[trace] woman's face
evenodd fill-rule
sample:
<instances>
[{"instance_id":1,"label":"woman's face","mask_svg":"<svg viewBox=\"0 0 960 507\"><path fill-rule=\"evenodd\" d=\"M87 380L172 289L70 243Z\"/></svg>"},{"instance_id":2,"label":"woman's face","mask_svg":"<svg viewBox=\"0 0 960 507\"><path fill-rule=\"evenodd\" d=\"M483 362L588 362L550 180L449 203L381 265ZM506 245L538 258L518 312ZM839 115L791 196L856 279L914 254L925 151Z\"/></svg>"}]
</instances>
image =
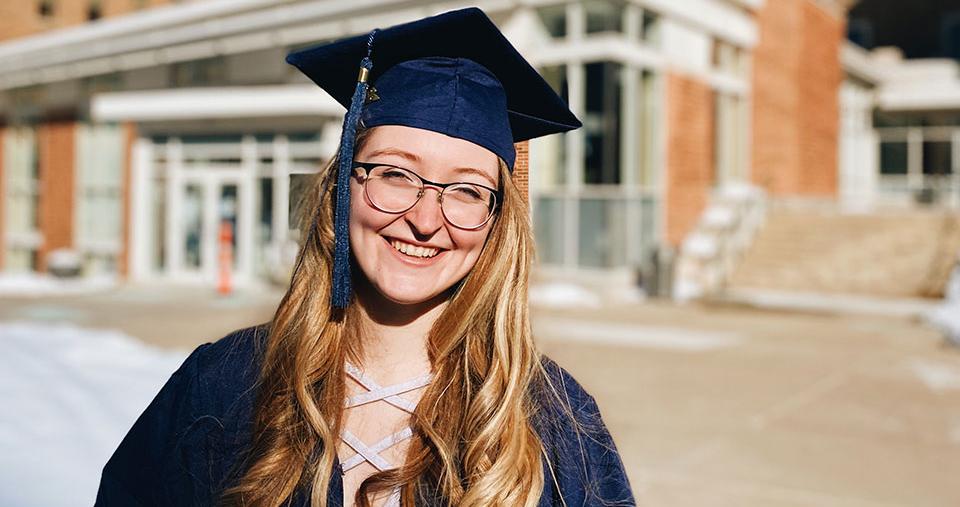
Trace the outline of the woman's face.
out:
<instances>
[{"instance_id":1,"label":"woman's face","mask_svg":"<svg viewBox=\"0 0 960 507\"><path fill-rule=\"evenodd\" d=\"M438 200L439 188L425 187L423 195L414 207L403 213L388 213L379 210L366 198L360 178L355 175L351 180L350 244L358 265L372 286L388 299L401 304L421 303L438 296L466 276L479 258L493 220L478 229L470 230L457 228L445 220ZM355 155L356 162L389 164L407 169L427 180L439 183L464 182L479 184L492 188L499 188L499 161L494 153L473 143L431 131L403 126L381 126L371 129L362 148Z\"/></svg>"}]
</instances>

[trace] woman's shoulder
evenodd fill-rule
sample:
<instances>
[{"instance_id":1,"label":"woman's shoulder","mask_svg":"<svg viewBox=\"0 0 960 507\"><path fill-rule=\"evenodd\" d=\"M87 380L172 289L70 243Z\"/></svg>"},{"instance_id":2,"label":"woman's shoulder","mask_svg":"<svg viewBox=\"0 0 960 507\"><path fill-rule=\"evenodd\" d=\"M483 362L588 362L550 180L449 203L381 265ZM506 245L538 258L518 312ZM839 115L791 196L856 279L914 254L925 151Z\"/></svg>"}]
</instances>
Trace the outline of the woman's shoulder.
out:
<instances>
[{"instance_id":1,"label":"woman's shoulder","mask_svg":"<svg viewBox=\"0 0 960 507\"><path fill-rule=\"evenodd\" d=\"M547 356L541 356L541 366L544 374L534 387L535 397L539 410L549 417L561 420L572 419L566 422L573 424L582 424L600 418L599 409L594 398L574 377L571 373Z\"/></svg>"},{"instance_id":2,"label":"woman's shoulder","mask_svg":"<svg viewBox=\"0 0 960 507\"><path fill-rule=\"evenodd\" d=\"M211 496L222 487L238 456L248 443L251 427L255 388L263 346L268 332L267 326L256 326L235 331L216 341L197 347L170 378L134 424L104 468L96 505L205 505L212 502Z\"/></svg>"},{"instance_id":3,"label":"woman's shoulder","mask_svg":"<svg viewBox=\"0 0 960 507\"><path fill-rule=\"evenodd\" d=\"M542 441L548 462L544 464L547 483L553 483L552 495L545 494L541 505L636 505L620 455L602 417L596 400L568 371L549 358L543 357L541 361L544 375L535 392L537 410L534 416L534 425Z\"/></svg>"},{"instance_id":4,"label":"woman's shoulder","mask_svg":"<svg viewBox=\"0 0 960 507\"><path fill-rule=\"evenodd\" d=\"M189 356L182 367L191 370L198 388L226 398L232 398L252 388L259 373L262 356L270 329L268 323L236 330L213 342L201 345Z\"/></svg>"}]
</instances>

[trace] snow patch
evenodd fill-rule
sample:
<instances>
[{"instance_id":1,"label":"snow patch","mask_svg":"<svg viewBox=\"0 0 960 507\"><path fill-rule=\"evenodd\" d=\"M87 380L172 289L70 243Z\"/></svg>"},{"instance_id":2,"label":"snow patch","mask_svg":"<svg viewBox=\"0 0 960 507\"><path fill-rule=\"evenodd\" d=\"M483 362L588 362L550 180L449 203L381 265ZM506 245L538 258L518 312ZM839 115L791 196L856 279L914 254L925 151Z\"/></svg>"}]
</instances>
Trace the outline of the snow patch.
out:
<instances>
[{"instance_id":1,"label":"snow patch","mask_svg":"<svg viewBox=\"0 0 960 507\"><path fill-rule=\"evenodd\" d=\"M916 359L909 362L908 366L917 378L921 380L930 390L937 392L952 390L960 390L960 368L956 365L926 360Z\"/></svg>"},{"instance_id":2,"label":"snow patch","mask_svg":"<svg viewBox=\"0 0 960 507\"><path fill-rule=\"evenodd\" d=\"M112 276L95 276L76 278L57 278L46 274L30 273L0 275L0 296L33 297L84 294L103 291L116 287L118 281Z\"/></svg>"},{"instance_id":3,"label":"snow patch","mask_svg":"<svg viewBox=\"0 0 960 507\"><path fill-rule=\"evenodd\" d=\"M671 350L687 352L703 352L736 346L742 343L742 337L729 333L701 331L692 331L688 329L662 326L649 326L625 324L616 324L569 319L543 318L534 320L533 327L537 334L552 339L597 344Z\"/></svg>"},{"instance_id":4,"label":"snow patch","mask_svg":"<svg viewBox=\"0 0 960 507\"><path fill-rule=\"evenodd\" d=\"M75 326L20 322L0 324L0 399L4 399L4 408L0 413L0 505L23 507L91 505L94 501L102 467L135 420L186 356L183 351L167 351L147 346L120 332L79 328Z\"/></svg>"},{"instance_id":5,"label":"snow patch","mask_svg":"<svg viewBox=\"0 0 960 507\"><path fill-rule=\"evenodd\" d=\"M944 303L927 312L924 316L927 322L940 330L946 340L956 346L960 346L960 264L956 264L945 289Z\"/></svg>"},{"instance_id":6,"label":"snow patch","mask_svg":"<svg viewBox=\"0 0 960 507\"><path fill-rule=\"evenodd\" d=\"M593 292L576 284L556 282L531 286L528 294L529 302L533 305L544 307L567 308L601 308L601 298Z\"/></svg>"}]
</instances>

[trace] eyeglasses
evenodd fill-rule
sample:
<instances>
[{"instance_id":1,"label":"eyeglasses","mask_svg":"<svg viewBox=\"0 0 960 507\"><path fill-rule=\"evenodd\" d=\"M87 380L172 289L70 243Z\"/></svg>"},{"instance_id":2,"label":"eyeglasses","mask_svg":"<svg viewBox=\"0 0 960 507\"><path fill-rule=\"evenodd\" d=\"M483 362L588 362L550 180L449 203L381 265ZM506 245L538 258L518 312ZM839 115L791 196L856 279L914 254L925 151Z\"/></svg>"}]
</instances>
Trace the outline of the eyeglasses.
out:
<instances>
[{"instance_id":1,"label":"eyeglasses","mask_svg":"<svg viewBox=\"0 0 960 507\"><path fill-rule=\"evenodd\" d=\"M433 187L439 190L438 199L444 217L452 225L461 229L473 230L484 226L494 214L499 200L499 191L479 184L462 182L446 183L431 182L411 171L400 167L385 164L354 162L355 168L363 168L366 174L362 181L366 197L378 210L388 213L401 214L413 208L424 194L426 187Z\"/></svg>"}]
</instances>

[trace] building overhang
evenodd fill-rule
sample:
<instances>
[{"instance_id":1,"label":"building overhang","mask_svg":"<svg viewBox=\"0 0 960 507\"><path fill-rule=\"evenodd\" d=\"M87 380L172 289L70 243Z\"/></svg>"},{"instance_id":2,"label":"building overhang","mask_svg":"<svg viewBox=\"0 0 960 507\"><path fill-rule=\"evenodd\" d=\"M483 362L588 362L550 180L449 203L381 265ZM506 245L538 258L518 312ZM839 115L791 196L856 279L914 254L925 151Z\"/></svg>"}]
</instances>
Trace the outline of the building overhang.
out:
<instances>
[{"instance_id":1,"label":"building overhang","mask_svg":"<svg viewBox=\"0 0 960 507\"><path fill-rule=\"evenodd\" d=\"M841 47L840 54L841 63L844 70L848 76L873 86L877 85L882 81L883 77L876 65L871 59L870 54L867 50L849 41L844 41Z\"/></svg>"},{"instance_id":2,"label":"building overhang","mask_svg":"<svg viewBox=\"0 0 960 507\"><path fill-rule=\"evenodd\" d=\"M882 87L877 95L877 105L880 110L891 112L910 112L960 110L960 81L922 84L910 86Z\"/></svg>"},{"instance_id":3,"label":"building overhang","mask_svg":"<svg viewBox=\"0 0 960 507\"><path fill-rule=\"evenodd\" d=\"M102 93L94 96L91 103L91 118L97 122L145 122L275 117L338 116L343 114L344 108L325 92L313 84L302 85L243 87L191 88L164 90Z\"/></svg>"},{"instance_id":4,"label":"building overhang","mask_svg":"<svg viewBox=\"0 0 960 507\"><path fill-rule=\"evenodd\" d=\"M64 29L44 33L0 44L0 90L16 88L179 62L279 47L283 47L348 36L376 26L388 26L435 14L459 6L447 4L411 4L402 0L352 0L348 2L320 0L208 0L203 2L164 6ZM475 3L491 14L515 6L513 0L480 0Z\"/></svg>"}]
</instances>

